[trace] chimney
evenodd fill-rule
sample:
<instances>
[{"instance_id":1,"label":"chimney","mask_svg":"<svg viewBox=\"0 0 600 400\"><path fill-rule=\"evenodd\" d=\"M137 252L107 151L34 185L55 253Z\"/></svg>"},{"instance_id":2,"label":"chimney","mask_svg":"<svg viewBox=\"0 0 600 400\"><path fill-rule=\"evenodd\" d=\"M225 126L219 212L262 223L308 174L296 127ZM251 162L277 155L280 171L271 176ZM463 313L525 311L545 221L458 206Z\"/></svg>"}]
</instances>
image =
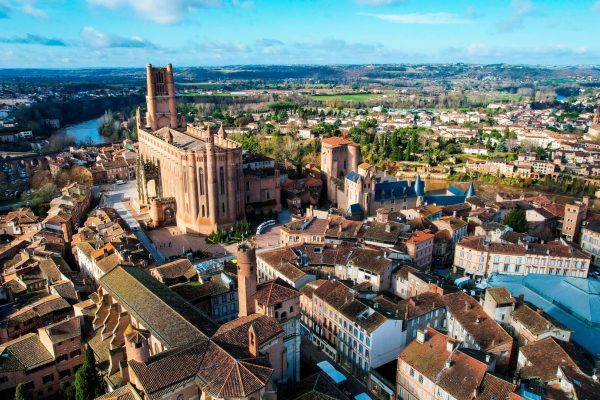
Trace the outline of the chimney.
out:
<instances>
[{"instance_id":1,"label":"chimney","mask_svg":"<svg viewBox=\"0 0 600 400\"><path fill-rule=\"evenodd\" d=\"M465 311L468 311L470 308L469 304L467 300L465 300Z\"/></svg>"},{"instance_id":2,"label":"chimney","mask_svg":"<svg viewBox=\"0 0 600 400\"><path fill-rule=\"evenodd\" d=\"M258 340L257 335L257 331L254 323L252 323L248 329L248 350L250 354L254 357L258 356L259 352Z\"/></svg>"},{"instance_id":3,"label":"chimney","mask_svg":"<svg viewBox=\"0 0 600 400\"><path fill-rule=\"evenodd\" d=\"M481 321L481 318L482 317L478 316L476 318L476 322L478 325Z\"/></svg>"},{"instance_id":4,"label":"chimney","mask_svg":"<svg viewBox=\"0 0 600 400\"><path fill-rule=\"evenodd\" d=\"M446 351L450 353L454 350L455 343L451 340L448 337L446 344Z\"/></svg>"},{"instance_id":5,"label":"chimney","mask_svg":"<svg viewBox=\"0 0 600 400\"><path fill-rule=\"evenodd\" d=\"M391 231L391 226L390 224L386 224L385 227L385 231L388 233L392 232Z\"/></svg>"},{"instance_id":6,"label":"chimney","mask_svg":"<svg viewBox=\"0 0 600 400\"><path fill-rule=\"evenodd\" d=\"M425 333L423 330L419 329L417 332L416 339L418 343L423 344L425 341Z\"/></svg>"}]
</instances>

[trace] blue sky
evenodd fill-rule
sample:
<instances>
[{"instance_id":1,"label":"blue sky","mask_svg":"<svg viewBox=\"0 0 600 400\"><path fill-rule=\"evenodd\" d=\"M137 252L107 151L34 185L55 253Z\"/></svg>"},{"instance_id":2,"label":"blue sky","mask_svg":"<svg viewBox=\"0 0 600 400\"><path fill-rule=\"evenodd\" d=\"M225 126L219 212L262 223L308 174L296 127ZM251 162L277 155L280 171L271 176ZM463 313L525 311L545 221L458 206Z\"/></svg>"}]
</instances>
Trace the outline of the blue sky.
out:
<instances>
[{"instance_id":1,"label":"blue sky","mask_svg":"<svg viewBox=\"0 0 600 400\"><path fill-rule=\"evenodd\" d=\"M171 62L177 66L251 64L443 63L449 62L535 64L600 64L600 0L0 0L0 67L53 67L142 66L149 62L159 64Z\"/></svg>"}]
</instances>

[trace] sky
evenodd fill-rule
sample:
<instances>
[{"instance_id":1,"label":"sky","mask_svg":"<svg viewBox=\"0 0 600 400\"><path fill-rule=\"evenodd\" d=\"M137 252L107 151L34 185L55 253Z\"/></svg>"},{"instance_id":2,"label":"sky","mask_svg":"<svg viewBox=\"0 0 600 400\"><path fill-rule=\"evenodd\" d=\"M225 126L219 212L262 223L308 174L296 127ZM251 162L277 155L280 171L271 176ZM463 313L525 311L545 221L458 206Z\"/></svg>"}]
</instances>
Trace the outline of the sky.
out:
<instances>
[{"instance_id":1,"label":"sky","mask_svg":"<svg viewBox=\"0 0 600 400\"><path fill-rule=\"evenodd\" d=\"M497 63L557 65L600 64L600 0L0 0L0 68L141 67L148 63L159 64L172 63L176 66L198 66L264 64L354 64L389 63Z\"/></svg>"}]
</instances>

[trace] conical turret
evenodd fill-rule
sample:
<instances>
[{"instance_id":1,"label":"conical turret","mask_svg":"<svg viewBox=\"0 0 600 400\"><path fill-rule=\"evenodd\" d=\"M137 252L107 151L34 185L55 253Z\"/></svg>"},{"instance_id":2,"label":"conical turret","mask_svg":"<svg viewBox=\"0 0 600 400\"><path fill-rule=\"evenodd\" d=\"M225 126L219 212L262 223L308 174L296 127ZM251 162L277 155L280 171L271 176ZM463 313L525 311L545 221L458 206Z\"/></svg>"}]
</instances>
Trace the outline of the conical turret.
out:
<instances>
[{"instance_id":1,"label":"conical turret","mask_svg":"<svg viewBox=\"0 0 600 400\"><path fill-rule=\"evenodd\" d=\"M471 182L466 193L466 197L468 200L468 198L476 195L474 183L475 182Z\"/></svg>"}]
</instances>

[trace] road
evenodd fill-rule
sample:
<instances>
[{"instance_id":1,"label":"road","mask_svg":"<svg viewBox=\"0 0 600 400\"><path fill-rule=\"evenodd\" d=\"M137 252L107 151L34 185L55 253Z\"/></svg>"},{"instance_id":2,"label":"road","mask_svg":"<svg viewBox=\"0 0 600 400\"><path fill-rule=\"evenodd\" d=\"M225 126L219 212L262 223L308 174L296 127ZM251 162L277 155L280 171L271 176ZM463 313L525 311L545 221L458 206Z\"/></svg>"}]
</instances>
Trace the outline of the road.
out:
<instances>
[{"instance_id":1,"label":"road","mask_svg":"<svg viewBox=\"0 0 600 400\"><path fill-rule=\"evenodd\" d=\"M348 379L340 384L340 388L351 393L351 398L359 394L364 393L373 398L368 392L368 391L364 384L352 375L351 375L336 362L330 358L323 352L318 349L310 340L303 336L301 340L301 357L303 361L313 365L315 369L319 370L316 364L322 361L328 361L340 372Z\"/></svg>"},{"instance_id":2,"label":"road","mask_svg":"<svg viewBox=\"0 0 600 400\"><path fill-rule=\"evenodd\" d=\"M136 196L136 192L135 181L131 181L121 185L106 185L97 187L102 196L100 203L100 207L109 207L114 208L121 217L129 226L138 239L158 264L162 264L166 261L164 256L158 251L142 227L132 215L127 206L130 199Z\"/></svg>"}]
</instances>

